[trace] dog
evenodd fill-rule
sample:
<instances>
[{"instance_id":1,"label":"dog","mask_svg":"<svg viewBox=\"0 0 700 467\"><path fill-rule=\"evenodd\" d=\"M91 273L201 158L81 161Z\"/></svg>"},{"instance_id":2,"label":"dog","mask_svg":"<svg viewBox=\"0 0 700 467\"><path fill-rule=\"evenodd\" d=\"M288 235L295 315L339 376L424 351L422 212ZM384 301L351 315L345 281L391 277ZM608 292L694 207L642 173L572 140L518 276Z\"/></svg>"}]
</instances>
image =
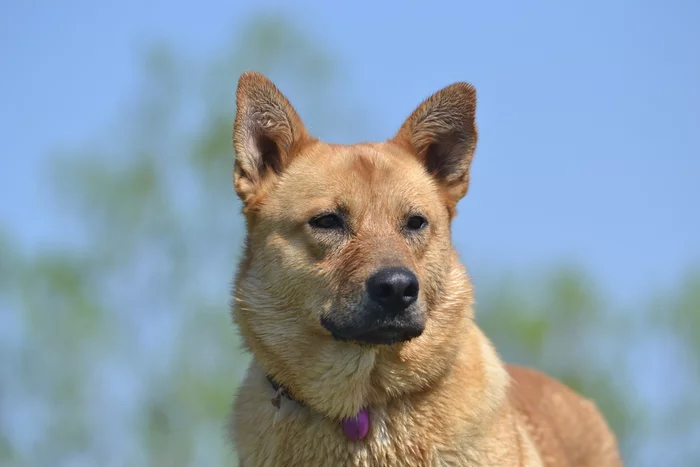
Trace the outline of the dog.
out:
<instances>
[{"instance_id":1,"label":"dog","mask_svg":"<svg viewBox=\"0 0 700 467\"><path fill-rule=\"evenodd\" d=\"M391 139L384 142L343 145L323 143L310 135L296 111L275 85L260 73L242 73L237 89L233 139L235 154L233 185L242 202L247 236L233 286L232 317L253 360L234 399L229 429L241 466L622 466L616 439L596 406L561 383L535 370L504 364L474 320L472 284L451 243L451 223L459 200L468 192L471 163L477 141L475 88L462 81L443 88L420 104Z\"/></svg>"}]
</instances>

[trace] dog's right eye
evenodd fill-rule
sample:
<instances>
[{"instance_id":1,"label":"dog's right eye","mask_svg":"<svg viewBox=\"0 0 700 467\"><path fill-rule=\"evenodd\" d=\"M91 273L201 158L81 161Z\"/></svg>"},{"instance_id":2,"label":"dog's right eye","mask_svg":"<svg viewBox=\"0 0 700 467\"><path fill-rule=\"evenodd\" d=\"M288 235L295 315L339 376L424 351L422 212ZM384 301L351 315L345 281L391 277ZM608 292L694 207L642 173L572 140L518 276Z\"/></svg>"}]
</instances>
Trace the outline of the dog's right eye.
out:
<instances>
[{"instance_id":1,"label":"dog's right eye","mask_svg":"<svg viewBox=\"0 0 700 467\"><path fill-rule=\"evenodd\" d=\"M335 214L325 214L312 218L308 223L313 227L319 229L339 229L343 227L343 222L341 218Z\"/></svg>"}]
</instances>

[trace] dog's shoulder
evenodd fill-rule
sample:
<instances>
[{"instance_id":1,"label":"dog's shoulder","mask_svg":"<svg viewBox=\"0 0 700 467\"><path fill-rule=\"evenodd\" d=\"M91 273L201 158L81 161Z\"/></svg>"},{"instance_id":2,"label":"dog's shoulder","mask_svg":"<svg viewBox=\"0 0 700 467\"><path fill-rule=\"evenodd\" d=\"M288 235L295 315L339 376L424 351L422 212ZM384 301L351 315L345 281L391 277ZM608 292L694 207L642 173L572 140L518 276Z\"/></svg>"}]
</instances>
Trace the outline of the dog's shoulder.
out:
<instances>
[{"instance_id":1,"label":"dog's shoulder","mask_svg":"<svg viewBox=\"0 0 700 467\"><path fill-rule=\"evenodd\" d=\"M529 433L538 449L545 465L570 466L621 466L615 438L594 402L581 396L564 384L536 370L516 365L506 365L511 381L509 393L509 400L518 415L519 421Z\"/></svg>"}]
</instances>

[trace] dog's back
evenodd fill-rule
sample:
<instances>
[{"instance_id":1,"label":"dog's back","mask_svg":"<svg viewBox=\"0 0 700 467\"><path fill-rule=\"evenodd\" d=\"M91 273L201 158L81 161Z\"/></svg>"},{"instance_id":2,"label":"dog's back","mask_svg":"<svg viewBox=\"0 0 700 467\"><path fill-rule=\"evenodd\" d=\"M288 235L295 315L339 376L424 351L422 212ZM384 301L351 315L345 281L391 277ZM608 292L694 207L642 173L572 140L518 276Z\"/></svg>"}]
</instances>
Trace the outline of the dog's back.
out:
<instances>
[{"instance_id":1,"label":"dog's back","mask_svg":"<svg viewBox=\"0 0 700 467\"><path fill-rule=\"evenodd\" d=\"M505 365L512 379L509 397L523 424L528 430L537 447L543 462L548 466L562 466L591 467L621 465L614 436L593 402L583 398L563 384L533 369L512 365Z\"/></svg>"}]
</instances>

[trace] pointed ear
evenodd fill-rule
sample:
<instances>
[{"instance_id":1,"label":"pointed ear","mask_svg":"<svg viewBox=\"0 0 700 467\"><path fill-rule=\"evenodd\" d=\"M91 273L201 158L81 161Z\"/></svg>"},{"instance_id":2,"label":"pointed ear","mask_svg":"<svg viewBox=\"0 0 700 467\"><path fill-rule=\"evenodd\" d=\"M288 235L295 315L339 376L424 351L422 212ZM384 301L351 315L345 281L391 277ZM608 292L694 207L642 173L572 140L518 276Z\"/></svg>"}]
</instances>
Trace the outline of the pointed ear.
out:
<instances>
[{"instance_id":1,"label":"pointed ear","mask_svg":"<svg viewBox=\"0 0 700 467\"><path fill-rule=\"evenodd\" d=\"M310 138L300 118L289 102L269 79L258 73L248 72L240 76L237 91L237 109L234 126L233 141L236 156L234 168L234 188L246 207L250 207L265 182L279 175L289 163L297 147Z\"/></svg>"},{"instance_id":2,"label":"pointed ear","mask_svg":"<svg viewBox=\"0 0 700 467\"><path fill-rule=\"evenodd\" d=\"M469 170L477 140L477 131L475 123L476 95L475 89L467 83L459 82L442 89L425 100L404 123L396 135L391 141L414 154L443 187L453 208L466 193L469 185Z\"/></svg>"}]
</instances>

